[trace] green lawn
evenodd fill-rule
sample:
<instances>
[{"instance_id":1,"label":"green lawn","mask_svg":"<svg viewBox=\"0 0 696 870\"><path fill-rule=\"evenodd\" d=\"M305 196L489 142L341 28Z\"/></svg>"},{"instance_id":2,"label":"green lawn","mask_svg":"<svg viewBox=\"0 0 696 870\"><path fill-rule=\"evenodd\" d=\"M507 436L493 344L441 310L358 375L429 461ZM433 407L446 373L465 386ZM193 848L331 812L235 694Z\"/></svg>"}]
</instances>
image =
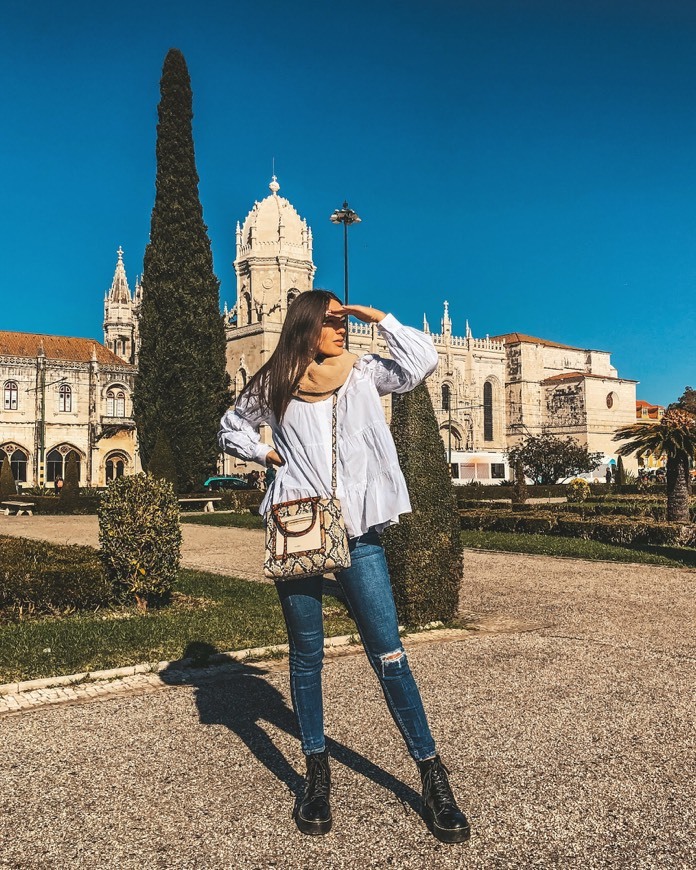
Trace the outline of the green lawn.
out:
<instances>
[{"instance_id":1,"label":"green lawn","mask_svg":"<svg viewBox=\"0 0 696 870\"><path fill-rule=\"evenodd\" d=\"M231 527L261 529L263 528L263 521L262 517L255 513L220 513L215 513L197 514L188 516L183 514L181 517L181 523L187 523L200 524L221 527Z\"/></svg>"},{"instance_id":2,"label":"green lawn","mask_svg":"<svg viewBox=\"0 0 696 870\"><path fill-rule=\"evenodd\" d=\"M462 531L461 536L464 546L472 549L481 549L595 560L603 560L658 565L670 567L696 567L696 550L683 548L665 547L631 548L601 543L596 541L564 537L555 535L538 535L502 532L480 531Z\"/></svg>"},{"instance_id":3,"label":"green lawn","mask_svg":"<svg viewBox=\"0 0 696 870\"><path fill-rule=\"evenodd\" d=\"M285 625L273 585L236 579L197 571L181 570L176 588L178 594L173 606L143 614L134 608L100 611L89 614L31 619L18 622L0 622L0 683L110 668L151 661L180 659L190 643L199 642L213 645L219 652L287 642ZM351 633L356 629L344 608L334 598L325 597L325 628L327 636Z\"/></svg>"}]
</instances>

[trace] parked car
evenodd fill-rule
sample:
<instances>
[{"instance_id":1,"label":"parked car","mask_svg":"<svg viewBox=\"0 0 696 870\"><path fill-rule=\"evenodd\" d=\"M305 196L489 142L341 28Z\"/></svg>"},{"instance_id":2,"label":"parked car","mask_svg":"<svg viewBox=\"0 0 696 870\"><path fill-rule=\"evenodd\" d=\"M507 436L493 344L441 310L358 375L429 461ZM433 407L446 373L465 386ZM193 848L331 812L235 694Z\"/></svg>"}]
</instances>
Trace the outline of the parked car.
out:
<instances>
[{"instance_id":1,"label":"parked car","mask_svg":"<svg viewBox=\"0 0 696 870\"><path fill-rule=\"evenodd\" d=\"M216 476L208 478L204 484L204 489L211 492L215 492L227 490L253 489L255 487L245 479L237 476L230 475L228 476Z\"/></svg>"}]
</instances>

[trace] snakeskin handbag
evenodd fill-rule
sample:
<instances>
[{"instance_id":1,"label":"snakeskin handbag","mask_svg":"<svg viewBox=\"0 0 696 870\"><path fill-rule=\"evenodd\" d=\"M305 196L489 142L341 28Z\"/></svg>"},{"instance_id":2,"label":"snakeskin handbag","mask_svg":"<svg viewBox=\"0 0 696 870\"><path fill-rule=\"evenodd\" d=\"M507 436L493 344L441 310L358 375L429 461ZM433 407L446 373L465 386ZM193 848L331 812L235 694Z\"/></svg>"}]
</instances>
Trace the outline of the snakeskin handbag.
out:
<instances>
[{"instance_id":1,"label":"snakeskin handbag","mask_svg":"<svg viewBox=\"0 0 696 870\"><path fill-rule=\"evenodd\" d=\"M266 535L264 573L270 579L279 580L318 575L337 571L350 567L351 563L347 535L339 501L336 497L336 467L337 455L336 438L337 396L334 392L332 419L332 494L331 498L311 497L271 505L266 518Z\"/></svg>"}]
</instances>

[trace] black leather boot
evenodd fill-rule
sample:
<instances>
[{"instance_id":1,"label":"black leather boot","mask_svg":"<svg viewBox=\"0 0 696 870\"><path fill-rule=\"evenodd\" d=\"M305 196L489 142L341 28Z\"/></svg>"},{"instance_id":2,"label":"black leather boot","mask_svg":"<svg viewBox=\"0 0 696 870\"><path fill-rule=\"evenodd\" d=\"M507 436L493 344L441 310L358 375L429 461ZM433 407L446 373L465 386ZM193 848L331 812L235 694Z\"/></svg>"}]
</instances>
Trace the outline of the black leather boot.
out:
<instances>
[{"instance_id":1,"label":"black leather boot","mask_svg":"<svg viewBox=\"0 0 696 870\"><path fill-rule=\"evenodd\" d=\"M418 762L423 788L422 793L423 815L433 835L442 842L455 843L467 840L470 836L470 826L465 816L458 807L449 784L448 771L437 754L434 759Z\"/></svg>"},{"instance_id":2,"label":"black leather boot","mask_svg":"<svg viewBox=\"0 0 696 870\"><path fill-rule=\"evenodd\" d=\"M332 817L329 800L331 782L328 757L328 751L306 755L307 770L305 794L296 811L296 824L303 833L313 835L324 835L330 831L332 824Z\"/></svg>"}]
</instances>

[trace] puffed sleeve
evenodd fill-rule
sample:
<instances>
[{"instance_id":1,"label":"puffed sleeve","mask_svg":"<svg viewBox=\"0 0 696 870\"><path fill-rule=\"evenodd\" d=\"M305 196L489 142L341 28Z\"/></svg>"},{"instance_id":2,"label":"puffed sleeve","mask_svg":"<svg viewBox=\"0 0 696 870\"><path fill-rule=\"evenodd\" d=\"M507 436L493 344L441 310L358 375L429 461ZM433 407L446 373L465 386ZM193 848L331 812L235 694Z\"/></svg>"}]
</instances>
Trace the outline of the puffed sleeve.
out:
<instances>
[{"instance_id":1,"label":"puffed sleeve","mask_svg":"<svg viewBox=\"0 0 696 870\"><path fill-rule=\"evenodd\" d=\"M403 393L411 391L438 367L438 353L434 346L431 336L416 329L402 325L392 314L387 314L378 324L379 332L386 342L393 359L390 359L371 354L361 358L358 364L366 367L373 379L378 392L381 396L393 393Z\"/></svg>"},{"instance_id":2,"label":"puffed sleeve","mask_svg":"<svg viewBox=\"0 0 696 870\"><path fill-rule=\"evenodd\" d=\"M263 413L254 400L243 395L233 408L227 411L221 421L221 426L218 436L218 444L223 451L246 461L253 461L265 466L267 454L273 449L271 445L262 443L260 439L259 426L269 420L270 412Z\"/></svg>"}]
</instances>

